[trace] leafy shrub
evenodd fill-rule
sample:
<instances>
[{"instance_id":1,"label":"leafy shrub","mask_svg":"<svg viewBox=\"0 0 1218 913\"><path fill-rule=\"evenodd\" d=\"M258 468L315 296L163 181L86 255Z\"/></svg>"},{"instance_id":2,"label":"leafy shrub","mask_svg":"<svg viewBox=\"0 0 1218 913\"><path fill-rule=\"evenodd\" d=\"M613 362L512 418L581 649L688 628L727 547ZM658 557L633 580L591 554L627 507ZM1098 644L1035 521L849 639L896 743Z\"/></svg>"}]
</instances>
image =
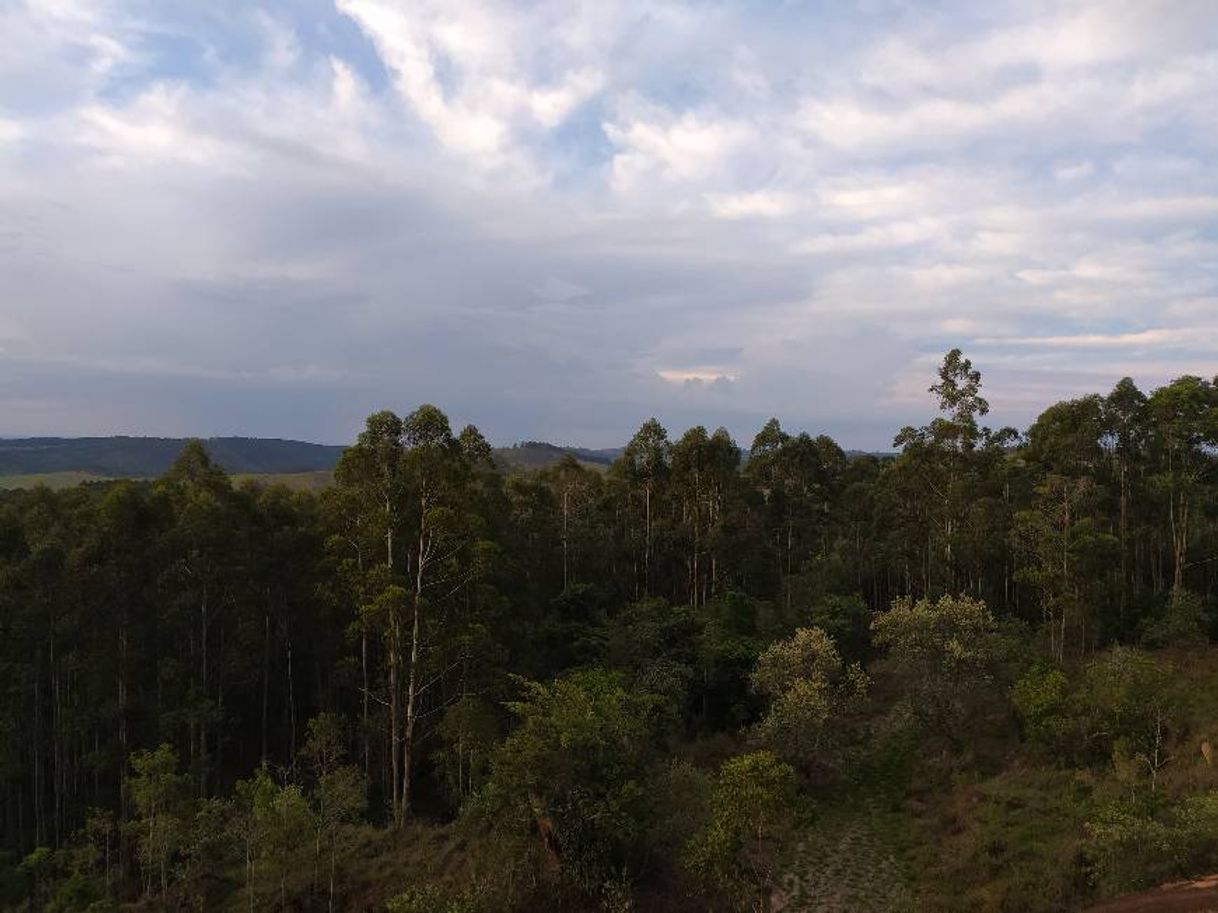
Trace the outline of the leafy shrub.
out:
<instances>
[{"instance_id":1,"label":"leafy shrub","mask_svg":"<svg viewBox=\"0 0 1218 913\"><path fill-rule=\"evenodd\" d=\"M386 904L387 913L478 913L481 909L477 892L471 888L454 895L437 885L424 885L410 888L390 899Z\"/></svg>"},{"instance_id":2,"label":"leafy shrub","mask_svg":"<svg viewBox=\"0 0 1218 913\"><path fill-rule=\"evenodd\" d=\"M1147 620L1143 632L1142 640L1147 646L1158 647L1173 645L1201 644L1207 641L1206 633L1210 622L1204 601L1195 593L1182 589L1174 592L1159 614Z\"/></svg>"},{"instance_id":3,"label":"leafy shrub","mask_svg":"<svg viewBox=\"0 0 1218 913\"><path fill-rule=\"evenodd\" d=\"M1029 741L1055 747L1072 727L1072 716L1070 704L1070 682L1065 673L1053 667L1035 666L1017 680L1012 690L1012 701L1022 724L1024 735Z\"/></svg>"}]
</instances>

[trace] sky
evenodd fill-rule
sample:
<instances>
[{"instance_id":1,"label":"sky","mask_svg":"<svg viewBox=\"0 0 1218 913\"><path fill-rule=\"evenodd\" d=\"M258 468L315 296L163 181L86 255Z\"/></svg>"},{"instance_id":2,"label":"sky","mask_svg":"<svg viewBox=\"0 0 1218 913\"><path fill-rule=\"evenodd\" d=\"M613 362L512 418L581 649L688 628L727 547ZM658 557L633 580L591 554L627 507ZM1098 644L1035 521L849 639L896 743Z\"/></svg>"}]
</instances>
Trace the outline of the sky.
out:
<instances>
[{"instance_id":1,"label":"sky","mask_svg":"<svg viewBox=\"0 0 1218 913\"><path fill-rule=\"evenodd\" d=\"M725 425L745 446L767 417L865 449L889 448L894 430L934 415L927 388L945 351L960 346L982 372L993 423L1025 426L1052 401L1107 389L1128 374L1147 390L1184 373L1218 373L1218 6L1214 0L920 2L866 0L0 0L0 434L239 434L345 443L371 411L433 402L501 444L526 438L612 447L654 414L676 435L692 424Z\"/></svg>"}]
</instances>

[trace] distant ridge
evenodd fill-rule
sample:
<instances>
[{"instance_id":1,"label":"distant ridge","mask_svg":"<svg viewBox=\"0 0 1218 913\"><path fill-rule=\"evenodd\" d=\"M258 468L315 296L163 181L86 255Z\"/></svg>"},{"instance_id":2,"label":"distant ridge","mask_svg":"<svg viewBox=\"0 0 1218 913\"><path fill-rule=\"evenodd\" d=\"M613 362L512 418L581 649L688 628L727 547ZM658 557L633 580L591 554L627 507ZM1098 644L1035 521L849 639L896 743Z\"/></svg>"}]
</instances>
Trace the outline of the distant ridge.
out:
<instances>
[{"instance_id":1,"label":"distant ridge","mask_svg":"<svg viewBox=\"0 0 1218 913\"><path fill-rule=\"evenodd\" d=\"M114 436L73 438L49 437L0 439L0 476L37 476L49 474L77 473L96 478L156 478L169 470L188 439L182 438ZM327 445L292 440L239 437L214 437L203 441L213 460L230 473L267 475L326 472L333 470L345 446ZM493 451L497 461L506 470L526 471L546 468L568 453L587 466L604 469L621 453L620 449L595 449L561 446L539 441L526 441Z\"/></svg>"},{"instance_id":2,"label":"distant ridge","mask_svg":"<svg viewBox=\"0 0 1218 913\"><path fill-rule=\"evenodd\" d=\"M104 477L156 477L167 471L181 451L187 438L117 437L0 439L0 475L82 472ZM212 459L231 473L296 473L333 470L344 447L289 440L235 437L217 437L203 440Z\"/></svg>"},{"instance_id":3,"label":"distant ridge","mask_svg":"<svg viewBox=\"0 0 1218 913\"><path fill-rule=\"evenodd\" d=\"M582 463L601 468L606 468L622 454L622 448L594 449L557 445L546 442L534 441L521 441L509 447L495 448L494 455L496 459L504 468L521 470L540 469L556 463L565 455L570 455Z\"/></svg>"},{"instance_id":4,"label":"distant ridge","mask_svg":"<svg viewBox=\"0 0 1218 913\"><path fill-rule=\"evenodd\" d=\"M95 478L156 478L169 469L187 441L183 438L114 436L73 438L49 437L0 439L0 477L76 473ZM268 475L329 472L334 469L345 446L327 445L292 440L239 437L216 437L203 440L213 459L229 473ZM507 471L525 472L544 469L568 454L589 468L604 470L622 454L622 448L594 449L525 440L510 446L493 449L497 463ZM865 455L859 451L847 451L851 459ZM881 458L892 454L872 454Z\"/></svg>"}]
</instances>

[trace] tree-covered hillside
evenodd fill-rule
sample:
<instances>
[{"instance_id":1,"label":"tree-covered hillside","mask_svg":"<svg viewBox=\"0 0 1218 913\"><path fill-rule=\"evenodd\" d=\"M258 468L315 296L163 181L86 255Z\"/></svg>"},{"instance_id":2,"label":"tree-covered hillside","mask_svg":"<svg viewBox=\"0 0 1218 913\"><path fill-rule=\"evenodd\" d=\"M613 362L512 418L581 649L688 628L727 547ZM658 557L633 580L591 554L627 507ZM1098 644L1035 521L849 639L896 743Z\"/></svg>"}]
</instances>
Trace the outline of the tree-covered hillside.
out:
<instances>
[{"instance_id":1,"label":"tree-covered hillside","mask_svg":"<svg viewBox=\"0 0 1218 913\"><path fill-rule=\"evenodd\" d=\"M41 482L57 487L89 481L123 478L155 478L167 473L188 443L187 439L115 436L90 438L0 438L0 488L32 487ZM345 448L291 440L229 437L203 440L208 456L219 466L234 475L284 476L333 471ZM496 462L503 471L529 471L551 466L569 454L588 467L607 468L620 454L620 449L594 449L560 446L538 441L526 441L493 450Z\"/></svg>"},{"instance_id":2,"label":"tree-covered hillside","mask_svg":"<svg viewBox=\"0 0 1218 913\"><path fill-rule=\"evenodd\" d=\"M115 436L90 438L42 438L0 439L0 475L19 475L78 472L104 477L154 478L169 470L188 442L184 439ZM297 473L332 469L343 451L342 447L287 440L222 437L207 439L203 444L210 458L218 465L231 473Z\"/></svg>"},{"instance_id":3,"label":"tree-covered hillside","mask_svg":"<svg viewBox=\"0 0 1218 913\"><path fill-rule=\"evenodd\" d=\"M899 430L894 457L847 456L834 441L764 424L744 452L726 431L696 427L674 437L652 418L606 468L566 456L540 470L505 473L477 428L453 429L437 407L373 414L320 493L232 480L205 445L189 443L160 479L0 493L0 910L354 910L423 911L830 910L1055 911L1218 868L1218 664L1209 646L1218 594L1218 385L1188 376L1146 394L1124 379L1110 392L1054 404L1025 432L988 428L979 372L956 350L943 360L927 424Z\"/></svg>"}]
</instances>

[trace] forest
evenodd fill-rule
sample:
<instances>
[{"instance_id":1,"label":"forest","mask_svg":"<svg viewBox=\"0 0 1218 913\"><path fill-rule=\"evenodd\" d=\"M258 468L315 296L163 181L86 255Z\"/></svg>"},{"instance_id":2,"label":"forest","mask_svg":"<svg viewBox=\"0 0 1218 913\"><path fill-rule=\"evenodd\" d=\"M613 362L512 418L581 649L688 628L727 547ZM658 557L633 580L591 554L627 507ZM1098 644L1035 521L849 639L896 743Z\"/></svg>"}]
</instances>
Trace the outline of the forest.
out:
<instances>
[{"instance_id":1,"label":"forest","mask_svg":"<svg viewBox=\"0 0 1218 913\"><path fill-rule=\"evenodd\" d=\"M1110 391L1052 404L1027 430L989 428L980 372L954 349L927 393L927 424L898 431L892 456L847 453L829 437L789 433L773 418L743 448L725 429L692 428L677 437L650 418L607 468L566 457L545 468L505 472L477 428L454 429L436 406L373 414L320 493L232 480L195 441L160 479L0 492L0 909L15 911L224 910L488 913L492 911L1070 910L1169 881L1218 872L1218 782L1210 746L1218 737L1218 666L1209 646L1218 606L1218 382L1187 375L1146 393L1126 377Z\"/></svg>"}]
</instances>

